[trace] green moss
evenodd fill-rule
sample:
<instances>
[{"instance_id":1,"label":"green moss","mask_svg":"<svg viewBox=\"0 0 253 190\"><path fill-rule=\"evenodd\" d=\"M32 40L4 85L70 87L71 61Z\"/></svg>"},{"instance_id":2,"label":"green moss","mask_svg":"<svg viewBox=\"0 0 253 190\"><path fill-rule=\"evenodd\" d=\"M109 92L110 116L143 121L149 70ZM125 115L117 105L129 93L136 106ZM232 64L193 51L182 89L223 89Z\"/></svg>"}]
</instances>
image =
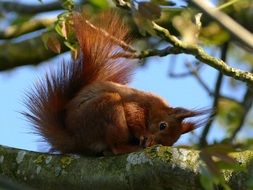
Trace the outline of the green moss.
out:
<instances>
[{"instance_id":1,"label":"green moss","mask_svg":"<svg viewBox=\"0 0 253 190\"><path fill-rule=\"evenodd\" d=\"M64 168L65 168L71 164L74 159L73 158L68 156L65 156L60 159L60 161L63 169Z\"/></svg>"},{"instance_id":2,"label":"green moss","mask_svg":"<svg viewBox=\"0 0 253 190\"><path fill-rule=\"evenodd\" d=\"M146 149L144 151L148 157L150 157L152 159L159 159L163 161L164 162L170 162L172 157L171 147L162 146L160 145L156 145L158 146L154 146Z\"/></svg>"},{"instance_id":3,"label":"green moss","mask_svg":"<svg viewBox=\"0 0 253 190\"><path fill-rule=\"evenodd\" d=\"M39 164L43 164L44 162L47 158L47 156L45 155L39 155L34 161L34 163Z\"/></svg>"},{"instance_id":4,"label":"green moss","mask_svg":"<svg viewBox=\"0 0 253 190\"><path fill-rule=\"evenodd\" d=\"M174 163L182 168L189 168L195 171L199 168L197 168L197 164L199 157L199 153L200 152L191 150L180 148L175 148L164 146L158 145L145 149L144 151L147 157L151 159L159 160L166 163Z\"/></svg>"}]
</instances>

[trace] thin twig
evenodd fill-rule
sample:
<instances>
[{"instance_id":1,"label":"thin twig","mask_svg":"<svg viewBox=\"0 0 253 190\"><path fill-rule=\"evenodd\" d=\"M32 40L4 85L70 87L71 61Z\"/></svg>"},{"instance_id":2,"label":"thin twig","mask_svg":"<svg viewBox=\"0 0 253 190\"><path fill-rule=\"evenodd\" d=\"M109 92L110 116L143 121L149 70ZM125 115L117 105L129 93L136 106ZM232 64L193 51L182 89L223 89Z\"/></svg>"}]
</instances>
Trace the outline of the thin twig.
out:
<instances>
[{"instance_id":1,"label":"thin twig","mask_svg":"<svg viewBox=\"0 0 253 190\"><path fill-rule=\"evenodd\" d=\"M136 52L136 50L128 44L126 43L122 40L120 40L111 35L105 30L101 28L97 28L97 27L87 20L84 21L92 28L96 30L99 30L102 34L103 35L109 38L115 42L121 47L125 50L129 52Z\"/></svg>"},{"instance_id":2,"label":"thin twig","mask_svg":"<svg viewBox=\"0 0 253 190\"><path fill-rule=\"evenodd\" d=\"M220 10L228 7L234 4L238 1L241 1L239 0L231 0L217 7L216 9Z\"/></svg>"},{"instance_id":3,"label":"thin twig","mask_svg":"<svg viewBox=\"0 0 253 190\"><path fill-rule=\"evenodd\" d=\"M174 78L180 78L187 77L192 75L192 72L190 71L185 72L179 73L169 72L169 77Z\"/></svg>"},{"instance_id":4,"label":"thin twig","mask_svg":"<svg viewBox=\"0 0 253 190\"><path fill-rule=\"evenodd\" d=\"M199 147L203 147L206 146L207 142L207 140L206 139L212 125L216 114L218 111L218 104L220 97L220 91L223 78L223 74L220 72L219 72L217 77L215 87L214 98L213 102L212 109L215 110L208 120L208 122L205 127L202 133L199 144L201 146ZM226 43L222 46L221 51L221 59L224 61L226 61L228 49L229 43Z\"/></svg>"},{"instance_id":5,"label":"thin twig","mask_svg":"<svg viewBox=\"0 0 253 190\"><path fill-rule=\"evenodd\" d=\"M195 77L199 83L205 90L210 96L214 94L213 93L209 87L207 85L201 78L199 75L197 70L193 68L191 64L187 63L185 64L187 67L191 72L194 77L195 75Z\"/></svg>"},{"instance_id":6,"label":"thin twig","mask_svg":"<svg viewBox=\"0 0 253 190\"><path fill-rule=\"evenodd\" d=\"M144 50L139 53L136 53L134 56L134 58L138 58L140 59L153 56L159 56L161 57L166 56L170 54L180 54L181 52L181 50L180 49L176 47L169 46L160 50L158 49L150 49Z\"/></svg>"},{"instance_id":7,"label":"thin twig","mask_svg":"<svg viewBox=\"0 0 253 190\"><path fill-rule=\"evenodd\" d=\"M238 133L242 128L245 122L247 116L253 104L253 93L252 86L247 86L247 89L244 95L244 96L243 100L241 104L243 108L242 114L240 120L240 121L236 127L235 128L235 129L229 138L228 137L229 142L232 142L235 138ZM253 72L253 69L252 70Z\"/></svg>"},{"instance_id":8,"label":"thin twig","mask_svg":"<svg viewBox=\"0 0 253 190\"><path fill-rule=\"evenodd\" d=\"M191 64L187 63L186 64L186 65L189 69L191 73L191 75L193 75L199 83L204 89L208 94L210 96L215 97L215 92L213 92L203 80L195 68L192 68ZM233 102L239 103L238 100L235 99L228 96L227 96L220 94L220 98L226 99L229 100Z\"/></svg>"},{"instance_id":9,"label":"thin twig","mask_svg":"<svg viewBox=\"0 0 253 190\"><path fill-rule=\"evenodd\" d=\"M253 36L249 31L244 28L239 24L236 22L226 14L225 14L217 9L217 8L209 6L211 3L210 1L206 0L205 1L201 0L192 0L191 2L204 12L214 19L218 22L237 39L242 43L244 44L253 51Z\"/></svg>"},{"instance_id":10,"label":"thin twig","mask_svg":"<svg viewBox=\"0 0 253 190\"><path fill-rule=\"evenodd\" d=\"M233 77L235 79L243 81L248 83L253 84L253 75L252 73L231 67L228 65L223 61L217 58L213 57L208 54L200 47L196 45L192 44L185 43L180 40L175 36L170 34L170 32L166 29L160 26L154 22L152 22L153 24L153 28L157 33L160 36L165 40L171 43L177 51L177 53L184 53L193 55L199 60L220 71L225 75Z\"/></svg>"}]
</instances>

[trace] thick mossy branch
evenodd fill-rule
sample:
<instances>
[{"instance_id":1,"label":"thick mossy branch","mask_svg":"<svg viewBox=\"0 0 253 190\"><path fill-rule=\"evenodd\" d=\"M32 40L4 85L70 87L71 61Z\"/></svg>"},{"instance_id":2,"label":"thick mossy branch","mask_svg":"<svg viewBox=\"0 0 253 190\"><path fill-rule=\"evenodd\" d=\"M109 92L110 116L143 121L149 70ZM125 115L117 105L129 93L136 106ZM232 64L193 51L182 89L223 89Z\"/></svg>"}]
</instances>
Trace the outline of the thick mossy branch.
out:
<instances>
[{"instance_id":1,"label":"thick mossy branch","mask_svg":"<svg viewBox=\"0 0 253 190\"><path fill-rule=\"evenodd\" d=\"M197 59L220 71L225 75L233 77L233 78L253 84L253 74L249 72L242 71L242 70L231 67L221 60L217 58L213 57L209 55L200 47L199 46L186 43L180 40L175 36L171 35L169 31L166 29L160 26L154 22L151 23L153 23L153 27L157 34L165 40L172 44L175 48L179 50L183 53L194 55Z\"/></svg>"},{"instance_id":2,"label":"thick mossy branch","mask_svg":"<svg viewBox=\"0 0 253 190\"><path fill-rule=\"evenodd\" d=\"M157 146L143 150L142 152L131 153L126 155L106 157L84 157L73 155L56 155L26 151L0 146L0 174L22 184L28 185L36 189L102 189L123 189L150 189L191 190L202 189L199 182L199 151L178 148L173 148L161 146ZM246 189L246 184L248 172L236 172L229 170L224 170L222 173L226 181L231 185L232 189ZM246 152L234 153L233 155L243 167L248 168L252 164L253 152L245 151Z\"/></svg>"},{"instance_id":3,"label":"thick mossy branch","mask_svg":"<svg viewBox=\"0 0 253 190\"><path fill-rule=\"evenodd\" d=\"M56 20L57 19L37 19L35 20L31 20L21 24L17 25L10 26L6 28L2 31L0 31L0 39L8 39L17 37L21 35L41 29L45 28L53 24Z\"/></svg>"}]
</instances>

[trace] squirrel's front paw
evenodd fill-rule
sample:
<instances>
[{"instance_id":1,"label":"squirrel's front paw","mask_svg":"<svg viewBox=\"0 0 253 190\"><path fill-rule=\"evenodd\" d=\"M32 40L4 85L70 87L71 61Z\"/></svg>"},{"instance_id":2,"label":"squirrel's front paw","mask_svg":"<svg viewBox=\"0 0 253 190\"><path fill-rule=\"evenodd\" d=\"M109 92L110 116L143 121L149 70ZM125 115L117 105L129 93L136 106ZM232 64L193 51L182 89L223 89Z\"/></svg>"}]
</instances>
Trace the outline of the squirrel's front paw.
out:
<instances>
[{"instance_id":1,"label":"squirrel's front paw","mask_svg":"<svg viewBox=\"0 0 253 190\"><path fill-rule=\"evenodd\" d=\"M140 146L145 148L148 147L152 146L156 144L157 144L156 139L154 135L149 135L147 136L141 136L140 139Z\"/></svg>"}]
</instances>

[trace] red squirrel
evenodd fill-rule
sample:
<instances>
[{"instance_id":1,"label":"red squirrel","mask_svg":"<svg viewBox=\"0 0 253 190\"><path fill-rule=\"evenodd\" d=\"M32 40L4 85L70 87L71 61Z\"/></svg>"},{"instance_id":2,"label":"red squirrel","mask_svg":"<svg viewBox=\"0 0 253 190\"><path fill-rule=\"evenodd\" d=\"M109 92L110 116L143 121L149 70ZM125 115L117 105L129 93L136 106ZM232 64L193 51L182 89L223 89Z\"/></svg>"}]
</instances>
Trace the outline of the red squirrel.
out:
<instances>
[{"instance_id":1,"label":"red squirrel","mask_svg":"<svg viewBox=\"0 0 253 190\"><path fill-rule=\"evenodd\" d=\"M97 155L109 152L116 154L130 153L156 144L160 144L170 146L177 141L181 134L187 133L197 127L197 123L184 121L187 118L203 115L204 111L194 111L176 107L171 107L161 98L153 94L144 92L131 88L126 85L130 80L134 65L132 59L121 57L128 51L120 47L120 42L129 43L129 33L126 27L115 13L105 14L92 24L86 20L86 18L79 13L75 13L73 17L73 25L80 48L80 53L78 59L62 63L61 67L56 71L50 72L46 74L45 78L35 85L32 92L28 93L26 104L29 110L25 114L29 121L31 121L36 131L51 145L54 150L58 150L62 153L75 153L87 155Z\"/></svg>"}]
</instances>

